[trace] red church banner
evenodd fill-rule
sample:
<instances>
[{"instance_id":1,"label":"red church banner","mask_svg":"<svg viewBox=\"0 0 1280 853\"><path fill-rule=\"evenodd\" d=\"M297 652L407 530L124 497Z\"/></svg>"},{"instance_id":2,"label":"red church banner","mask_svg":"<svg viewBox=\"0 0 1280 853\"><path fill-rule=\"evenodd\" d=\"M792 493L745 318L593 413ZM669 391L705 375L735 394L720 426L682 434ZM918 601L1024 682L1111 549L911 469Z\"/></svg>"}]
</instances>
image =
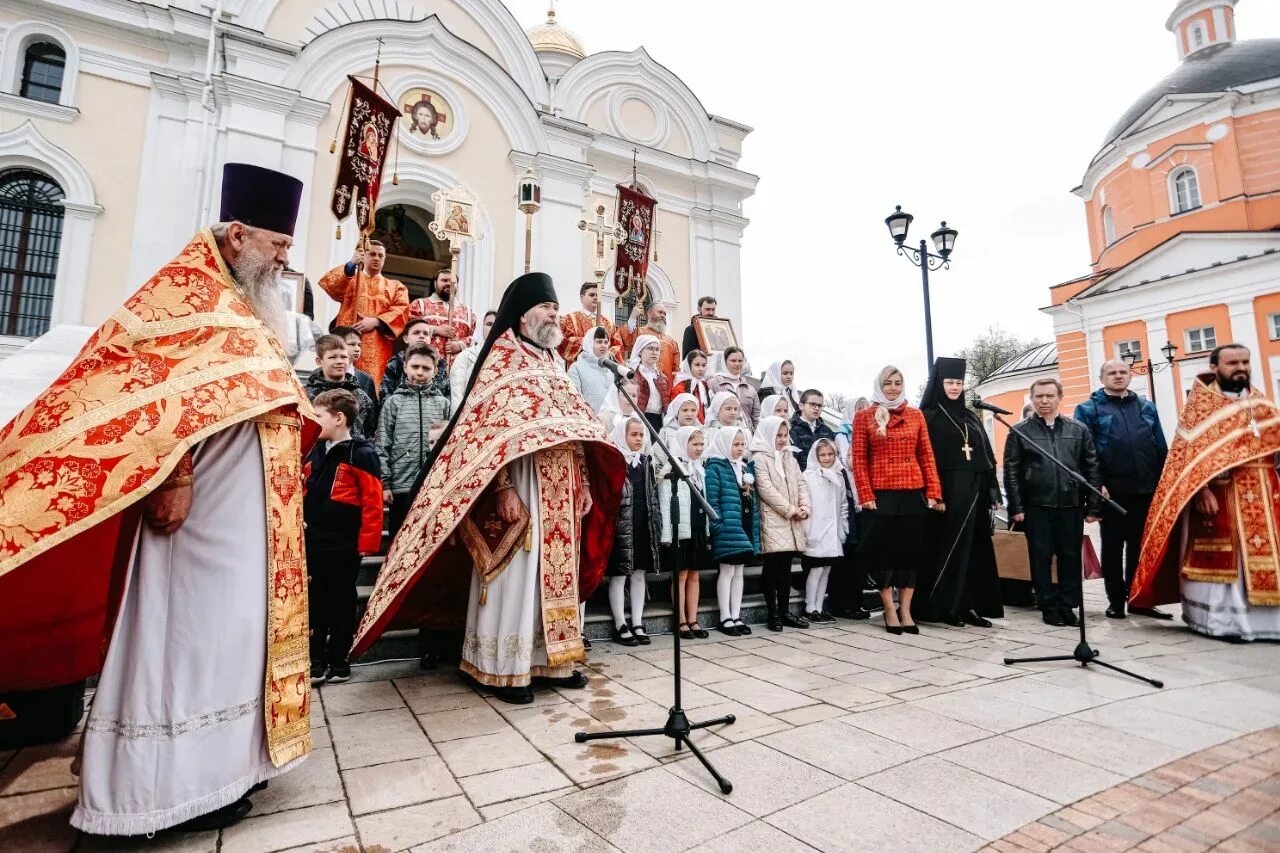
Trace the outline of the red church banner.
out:
<instances>
[{"instance_id":1,"label":"red church banner","mask_svg":"<svg viewBox=\"0 0 1280 853\"><path fill-rule=\"evenodd\" d=\"M386 156L395 122L399 115L397 107L383 99L373 89L349 75L351 90L345 135L340 153L339 167L330 208L340 222L354 210L361 233L368 234L374 228L373 214L375 210Z\"/></svg>"},{"instance_id":2,"label":"red church banner","mask_svg":"<svg viewBox=\"0 0 1280 853\"><path fill-rule=\"evenodd\" d=\"M643 299L645 293L644 280L647 275L656 206L656 201L635 188L618 184L618 197L617 220L625 231L625 235L617 246L614 277L615 290L620 295L626 295L638 284L637 297Z\"/></svg>"}]
</instances>

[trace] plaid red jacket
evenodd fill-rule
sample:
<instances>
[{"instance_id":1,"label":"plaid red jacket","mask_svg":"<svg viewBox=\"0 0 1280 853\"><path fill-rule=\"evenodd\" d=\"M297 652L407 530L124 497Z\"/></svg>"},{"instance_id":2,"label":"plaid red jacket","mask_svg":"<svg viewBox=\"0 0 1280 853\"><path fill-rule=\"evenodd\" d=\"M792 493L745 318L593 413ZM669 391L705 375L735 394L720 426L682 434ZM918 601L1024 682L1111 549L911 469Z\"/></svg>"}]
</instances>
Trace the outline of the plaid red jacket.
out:
<instances>
[{"instance_id":1,"label":"plaid red jacket","mask_svg":"<svg viewBox=\"0 0 1280 853\"><path fill-rule=\"evenodd\" d=\"M852 426L851 457L859 500L864 504L875 501L875 490L924 489L927 498L942 500L941 483L937 471L926 423L920 410L905 404L899 410L891 410L890 419L883 436L879 433L875 419L876 405L858 412Z\"/></svg>"}]
</instances>

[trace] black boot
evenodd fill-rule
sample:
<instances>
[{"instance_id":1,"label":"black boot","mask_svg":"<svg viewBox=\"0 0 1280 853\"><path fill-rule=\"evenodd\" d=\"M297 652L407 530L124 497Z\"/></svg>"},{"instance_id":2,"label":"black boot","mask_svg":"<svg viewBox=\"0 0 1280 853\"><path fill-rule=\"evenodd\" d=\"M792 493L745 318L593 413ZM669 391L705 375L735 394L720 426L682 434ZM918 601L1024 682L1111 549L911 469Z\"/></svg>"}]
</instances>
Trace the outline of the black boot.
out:
<instances>
[{"instance_id":1,"label":"black boot","mask_svg":"<svg viewBox=\"0 0 1280 853\"><path fill-rule=\"evenodd\" d=\"M975 609L969 609L962 614L961 619L963 623L971 626L983 628L988 628L992 627L992 622L978 614Z\"/></svg>"}]
</instances>

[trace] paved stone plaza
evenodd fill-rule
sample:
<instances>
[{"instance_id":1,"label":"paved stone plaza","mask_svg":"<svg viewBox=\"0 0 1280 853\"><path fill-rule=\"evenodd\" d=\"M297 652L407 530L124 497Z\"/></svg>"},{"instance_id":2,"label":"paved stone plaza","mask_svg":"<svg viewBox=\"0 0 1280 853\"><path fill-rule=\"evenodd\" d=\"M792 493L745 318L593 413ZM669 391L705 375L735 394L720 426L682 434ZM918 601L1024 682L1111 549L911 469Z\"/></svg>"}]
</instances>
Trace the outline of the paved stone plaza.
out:
<instances>
[{"instance_id":1,"label":"paved stone plaza","mask_svg":"<svg viewBox=\"0 0 1280 853\"><path fill-rule=\"evenodd\" d=\"M1070 652L1076 632L1046 626L1031 612L1016 609L989 631L926 626L920 636L889 636L876 622L725 638L686 643L684 704L694 720L733 713L737 724L696 736L736 789L726 798L692 758L673 754L665 738L575 745L572 733L661 725L671 698L671 640L663 636L641 652L598 642L591 655L588 690L539 693L534 706L510 707L481 697L450 673L421 674L414 663L385 663L356 669L355 681L315 691L315 751L302 767L255 796L252 817L218 835L172 835L112 842L79 837L66 823L77 789L68 768L75 741L0 755L0 851L145 850L236 853L279 851L625 851L936 851L1046 849L1109 850L1262 850L1280 848L1280 732L1270 728L1280 722L1280 648L1273 644L1233 646L1195 636L1176 623L1090 617L1091 641L1111 660L1166 681L1160 692L1119 675L1065 664L1004 667L1003 656ZM1100 614L1101 583L1087 584L1089 604Z\"/></svg>"}]
</instances>

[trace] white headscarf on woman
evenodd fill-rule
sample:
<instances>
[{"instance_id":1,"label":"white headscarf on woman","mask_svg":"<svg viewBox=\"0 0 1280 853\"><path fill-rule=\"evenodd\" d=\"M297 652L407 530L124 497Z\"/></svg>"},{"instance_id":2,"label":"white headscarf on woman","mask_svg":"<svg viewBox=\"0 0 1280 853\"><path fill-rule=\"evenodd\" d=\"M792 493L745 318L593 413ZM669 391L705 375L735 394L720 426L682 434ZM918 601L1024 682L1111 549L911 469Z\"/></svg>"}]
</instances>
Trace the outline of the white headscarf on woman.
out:
<instances>
[{"instance_id":1,"label":"white headscarf on woman","mask_svg":"<svg viewBox=\"0 0 1280 853\"><path fill-rule=\"evenodd\" d=\"M686 403L692 403L696 406L698 402L697 398L692 394L688 393L681 393L671 400L666 410L664 421L664 427L676 428L678 425L677 420L679 411L682 405Z\"/></svg>"},{"instance_id":2,"label":"white headscarf on woman","mask_svg":"<svg viewBox=\"0 0 1280 853\"><path fill-rule=\"evenodd\" d=\"M720 391L713 396L711 401L706 408L706 422L708 426L719 424L719 413L724 403L731 399L738 399L734 393L729 391Z\"/></svg>"},{"instance_id":3,"label":"white headscarf on woman","mask_svg":"<svg viewBox=\"0 0 1280 853\"><path fill-rule=\"evenodd\" d=\"M885 435L890 418L890 410L900 409L906 405L907 399L904 380L903 392L895 400L891 401L885 396L882 385L893 374L903 375L899 369L891 365L887 365L878 373L870 400L876 408L874 413L877 426L877 431L881 436Z\"/></svg>"},{"instance_id":4,"label":"white headscarf on woman","mask_svg":"<svg viewBox=\"0 0 1280 853\"><path fill-rule=\"evenodd\" d=\"M789 429L786 420L773 415L762 418L749 445L749 449L753 455L767 453L771 454L777 463L779 472L785 480L786 474L786 458L798 450L789 443L786 448L779 450L776 446L776 438L780 429Z\"/></svg>"},{"instance_id":5,"label":"white headscarf on woman","mask_svg":"<svg viewBox=\"0 0 1280 853\"><path fill-rule=\"evenodd\" d=\"M745 353L742 353L744 359L741 372L737 374L731 373L725 359L724 350L714 354L709 362L708 375L725 377L735 382L745 378L749 373L749 368L745 357Z\"/></svg>"},{"instance_id":6,"label":"white headscarf on woman","mask_svg":"<svg viewBox=\"0 0 1280 853\"><path fill-rule=\"evenodd\" d=\"M794 387L794 373L792 383L788 384L784 382L781 372L782 367L789 363L794 366L794 362L789 360L775 361L769 367L763 385L777 389L789 388Z\"/></svg>"},{"instance_id":7,"label":"white headscarf on woman","mask_svg":"<svg viewBox=\"0 0 1280 853\"><path fill-rule=\"evenodd\" d=\"M733 469L739 486L743 484L746 472L747 452L744 448L744 454L735 461L732 457L731 452L733 442L740 433L743 437L745 443L749 444L751 439L749 431L744 427L734 425L717 430L708 442L708 446L704 452L703 459L712 459L717 458L727 460Z\"/></svg>"},{"instance_id":8,"label":"white headscarf on woman","mask_svg":"<svg viewBox=\"0 0 1280 853\"><path fill-rule=\"evenodd\" d=\"M635 451L630 449L626 440L629 424L633 422L639 424L643 430L645 426L638 416L633 414L616 421L611 436L611 441L622 453L629 467L634 467L641 464L641 456L646 452L648 444L647 430L644 444L641 450Z\"/></svg>"}]
</instances>

